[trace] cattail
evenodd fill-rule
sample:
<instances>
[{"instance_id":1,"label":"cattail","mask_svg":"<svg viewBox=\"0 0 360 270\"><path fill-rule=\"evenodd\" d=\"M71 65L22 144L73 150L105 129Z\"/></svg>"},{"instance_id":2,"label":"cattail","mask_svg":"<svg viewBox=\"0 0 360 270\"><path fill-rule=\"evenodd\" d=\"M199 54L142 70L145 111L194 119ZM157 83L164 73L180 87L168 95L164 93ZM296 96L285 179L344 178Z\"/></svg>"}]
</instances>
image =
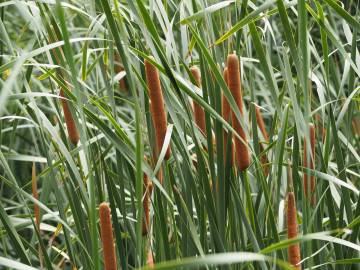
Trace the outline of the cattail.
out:
<instances>
[{"instance_id":1,"label":"cattail","mask_svg":"<svg viewBox=\"0 0 360 270\"><path fill-rule=\"evenodd\" d=\"M297 227L296 206L295 197L293 192L288 192L287 199L287 227L288 239L296 238L297 236ZM290 245L288 248L288 255L289 263L296 267L301 270L301 266L299 264L301 259L300 252L300 247L298 243L296 244Z\"/></svg>"},{"instance_id":2,"label":"cattail","mask_svg":"<svg viewBox=\"0 0 360 270\"><path fill-rule=\"evenodd\" d=\"M316 127L316 132L317 134L321 134L322 141L324 142L325 140L325 138L327 130L324 126L321 120L320 114L316 114L315 117L317 123L316 125L317 129Z\"/></svg>"},{"instance_id":3,"label":"cattail","mask_svg":"<svg viewBox=\"0 0 360 270\"><path fill-rule=\"evenodd\" d=\"M38 195L37 184L36 169L35 162L33 162L32 171L32 194L34 199L38 200L39 196ZM34 204L34 210L35 222L38 228L39 230L40 228L40 210L38 205L36 204Z\"/></svg>"},{"instance_id":4,"label":"cattail","mask_svg":"<svg viewBox=\"0 0 360 270\"><path fill-rule=\"evenodd\" d=\"M149 94L151 103L150 108L153 122L155 130L156 140L157 146L156 144L158 155L162 148L164 141L166 133L167 125L167 121L163 98L160 81L158 70L149 61L145 60L145 68L147 85L149 89ZM168 160L171 154L170 144L166 150L165 159Z\"/></svg>"},{"instance_id":5,"label":"cattail","mask_svg":"<svg viewBox=\"0 0 360 270\"><path fill-rule=\"evenodd\" d=\"M231 114L230 107L229 103L223 93L222 96L222 117L223 117L225 121L230 122L231 118ZM227 151L226 153L228 141L228 133L224 131L223 133L224 143L224 157L228 156L227 155ZM234 149L232 141L230 146L231 152L230 158L232 159L230 161L233 166L234 158ZM224 80L227 85L228 85L228 70L229 69L225 68L223 74Z\"/></svg>"},{"instance_id":6,"label":"cattail","mask_svg":"<svg viewBox=\"0 0 360 270\"><path fill-rule=\"evenodd\" d=\"M241 115L243 114L243 104L241 87L240 74L240 67L238 57L234 54L230 54L227 59L228 73L228 80L229 88L231 92L240 111ZM232 112L232 122L234 130L241 136L241 140L235 136L235 154L237 166L239 167L240 171L244 171L249 167L250 163L250 157L248 148L246 135L241 125L233 110Z\"/></svg>"},{"instance_id":7,"label":"cattail","mask_svg":"<svg viewBox=\"0 0 360 270\"><path fill-rule=\"evenodd\" d=\"M151 250L150 248L147 254L147 265L152 268L154 267L154 262L153 255Z\"/></svg>"},{"instance_id":8,"label":"cattail","mask_svg":"<svg viewBox=\"0 0 360 270\"><path fill-rule=\"evenodd\" d=\"M79 134L77 129L72 115L69 107L68 102L65 98L64 100L65 96L63 91L61 88L60 92L60 96L63 98L61 100L64 113L64 116L68 132L68 135L71 142L76 146L79 140Z\"/></svg>"},{"instance_id":9,"label":"cattail","mask_svg":"<svg viewBox=\"0 0 360 270\"><path fill-rule=\"evenodd\" d=\"M197 125L203 134L205 137L206 135L206 131L205 114L204 110L198 103L194 101L193 104L194 116L196 125ZM201 77L199 69L196 67L194 66L190 68L192 75L195 79L196 83L199 88L201 87Z\"/></svg>"},{"instance_id":10,"label":"cattail","mask_svg":"<svg viewBox=\"0 0 360 270\"><path fill-rule=\"evenodd\" d=\"M360 126L356 118L355 117L352 121L352 125L354 132L354 133L356 136L360 136Z\"/></svg>"},{"instance_id":11,"label":"cattail","mask_svg":"<svg viewBox=\"0 0 360 270\"><path fill-rule=\"evenodd\" d=\"M304 151L303 166L304 168L314 169L315 147L315 126L311 123L309 123L309 132L310 144L311 152L312 153L308 154L308 147L307 142L305 136L304 139ZM305 193L305 197L308 197L308 192L309 178L310 180L310 186L311 200L311 204L314 205L315 203L315 177L312 175L309 176L306 172L306 169L305 169L303 177L304 187ZM310 161L309 162L308 157L310 157Z\"/></svg>"},{"instance_id":12,"label":"cattail","mask_svg":"<svg viewBox=\"0 0 360 270\"><path fill-rule=\"evenodd\" d=\"M108 204L104 202L100 204L99 209L100 224L102 244L103 250L104 262L104 266L105 270L117 270L116 259L114 241L113 236L111 219L110 214L110 209Z\"/></svg>"},{"instance_id":13,"label":"cattail","mask_svg":"<svg viewBox=\"0 0 360 270\"><path fill-rule=\"evenodd\" d=\"M120 63L120 57L118 53L116 53L114 59L116 63L115 62L115 67L114 69L117 74L123 71L124 71L124 69L122 65ZM125 83L125 78L122 78L119 82L119 86L120 90L126 91L127 90L126 81Z\"/></svg>"},{"instance_id":14,"label":"cattail","mask_svg":"<svg viewBox=\"0 0 360 270\"><path fill-rule=\"evenodd\" d=\"M265 124L260 110L258 106L255 106L256 118L257 124L266 142L270 141L269 140L269 137L265 127ZM269 175L268 174L269 168L268 163L268 159L266 155L267 154L263 154L260 159L261 163L263 166L265 176ZM260 149L262 153L264 150L264 148L262 144L260 144Z\"/></svg>"},{"instance_id":15,"label":"cattail","mask_svg":"<svg viewBox=\"0 0 360 270\"><path fill-rule=\"evenodd\" d=\"M142 225L142 234L143 236L148 234L148 230L150 226L150 202L153 185L151 181L149 181L148 177L145 173L143 177L144 185L144 197L143 201L144 217Z\"/></svg>"}]
</instances>

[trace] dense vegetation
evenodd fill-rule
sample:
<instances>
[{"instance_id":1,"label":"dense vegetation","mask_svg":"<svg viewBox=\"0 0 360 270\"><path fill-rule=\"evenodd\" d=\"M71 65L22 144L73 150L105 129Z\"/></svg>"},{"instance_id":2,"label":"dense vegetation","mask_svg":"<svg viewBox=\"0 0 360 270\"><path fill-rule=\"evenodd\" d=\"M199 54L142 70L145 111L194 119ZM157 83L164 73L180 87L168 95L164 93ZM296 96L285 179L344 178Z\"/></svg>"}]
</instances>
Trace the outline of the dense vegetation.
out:
<instances>
[{"instance_id":1,"label":"dense vegetation","mask_svg":"<svg viewBox=\"0 0 360 270\"><path fill-rule=\"evenodd\" d=\"M328 0L269 1L162 0L19 1L1 0L0 8L0 269L136 269L141 268L180 269L360 269L360 112L359 2Z\"/></svg>"}]
</instances>

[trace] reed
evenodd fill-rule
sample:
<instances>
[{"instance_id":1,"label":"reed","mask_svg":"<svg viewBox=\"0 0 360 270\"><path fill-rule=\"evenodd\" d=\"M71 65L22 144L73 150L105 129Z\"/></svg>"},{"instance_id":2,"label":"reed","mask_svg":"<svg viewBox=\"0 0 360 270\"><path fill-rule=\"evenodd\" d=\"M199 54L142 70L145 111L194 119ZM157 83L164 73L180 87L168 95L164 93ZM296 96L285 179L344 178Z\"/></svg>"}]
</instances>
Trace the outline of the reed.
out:
<instances>
[{"instance_id":1,"label":"reed","mask_svg":"<svg viewBox=\"0 0 360 270\"><path fill-rule=\"evenodd\" d=\"M250 163L250 157L249 152L246 135L242 127L234 112L232 110L232 124L235 131L241 136L241 140L235 136L235 154L236 164L240 171L244 171L249 167ZM228 75L228 82L229 88L235 100L236 104L240 111L241 115L243 115L243 103L241 86L240 75L240 67L238 58L236 54L230 54L227 59Z\"/></svg>"},{"instance_id":2,"label":"reed","mask_svg":"<svg viewBox=\"0 0 360 270\"><path fill-rule=\"evenodd\" d=\"M308 147L306 139L306 137L304 137L304 150L303 163L303 167L305 168L303 176L304 193L306 198L310 197L309 196L308 192L310 191L311 196L310 201L312 205L314 205L316 201L315 192L315 178L313 175L309 175L306 173L306 169L308 168L312 170L314 169L315 163L314 158L315 160L315 126L311 123L309 123L309 131L310 145L311 153L308 154ZM310 185L310 190L309 187L309 183ZM310 160L307 159L310 158Z\"/></svg>"},{"instance_id":3,"label":"reed","mask_svg":"<svg viewBox=\"0 0 360 270\"><path fill-rule=\"evenodd\" d=\"M298 235L297 227L296 206L295 196L293 192L288 192L287 197L287 227L288 239L296 238ZM288 248L288 257L289 263L296 267L297 269L301 269L301 266L299 264L301 259L300 248L300 247L298 243L291 245Z\"/></svg>"},{"instance_id":4,"label":"reed","mask_svg":"<svg viewBox=\"0 0 360 270\"><path fill-rule=\"evenodd\" d=\"M68 133L69 139L74 145L77 145L79 141L79 133L76 127L75 122L71 113L68 102L65 98L64 92L61 88L60 92L60 96L62 97L61 101L63 109L64 115L64 117Z\"/></svg>"},{"instance_id":5,"label":"reed","mask_svg":"<svg viewBox=\"0 0 360 270\"><path fill-rule=\"evenodd\" d=\"M193 103L193 107L195 122L198 127L201 131L204 136L206 137L206 129L205 114L204 110L198 103L194 101ZM194 66L190 68L191 73L195 80L198 87L201 88L201 79L200 70L195 66Z\"/></svg>"},{"instance_id":6,"label":"reed","mask_svg":"<svg viewBox=\"0 0 360 270\"><path fill-rule=\"evenodd\" d=\"M104 267L105 270L115 270L117 269L114 240L113 235L111 219L110 214L110 210L109 205L105 202L104 202L100 204L99 209L100 226L103 251Z\"/></svg>"},{"instance_id":7,"label":"reed","mask_svg":"<svg viewBox=\"0 0 360 270\"><path fill-rule=\"evenodd\" d=\"M149 61L145 60L145 66L146 80L149 91L150 101L150 106L151 114L155 130L157 154L158 156L163 146L167 128L167 120L162 92L158 70ZM166 150L165 159L167 160L170 158L171 152L170 144Z\"/></svg>"}]
</instances>

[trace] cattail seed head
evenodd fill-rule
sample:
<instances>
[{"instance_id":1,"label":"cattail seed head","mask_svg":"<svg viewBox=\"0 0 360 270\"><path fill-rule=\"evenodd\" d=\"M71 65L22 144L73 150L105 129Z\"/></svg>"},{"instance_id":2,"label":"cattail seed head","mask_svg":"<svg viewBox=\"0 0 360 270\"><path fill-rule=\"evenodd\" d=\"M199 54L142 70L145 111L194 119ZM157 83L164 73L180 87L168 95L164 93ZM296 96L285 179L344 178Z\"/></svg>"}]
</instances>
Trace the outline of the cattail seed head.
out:
<instances>
[{"instance_id":1,"label":"cattail seed head","mask_svg":"<svg viewBox=\"0 0 360 270\"><path fill-rule=\"evenodd\" d=\"M77 145L80 137L78 131L76 127L75 122L71 113L68 102L66 99L64 99L65 96L63 91L61 88L60 92L60 96L63 97L61 100L62 105L63 109L65 122L67 127L68 135L71 142L75 145Z\"/></svg>"},{"instance_id":2,"label":"cattail seed head","mask_svg":"<svg viewBox=\"0 0 360 270\"><path fill-rule=\"evenodd\" d=\"M255 106L256 120L260 130L266 142L270 141L269 140L269 137L265 127L265 124L260 110L258 106ZM267 177L269 170L268 159L266 154L262 154L260 158L260 161L263 167L265 177L266 175ZM260 144L260 151L263 152L264 150L264 148L262 144Z\"/></svg>"},{"instance_id":3,"label":"cattail seed head","mask_svg":"<svg viewBox=\"0 0 360 270\"><path fill-rule=\"evenodd\" d=\"M194 101L193 104L194 116L196 125L198 126L204 136L206 136L206 129L205 114L204 110L198 103ZM199 88L201 88L201 79L200 70L195 66L194 66L190 68L192 75L195 79L196 83Z\"/></svg>"},{"instance_id":4,"label":"cattail seed head","mask_svg":"<svg viewBox=\"0 0 360 270\"><path fill-rule=\"evenodd\" d=\"M104 202L100 204L99 209L100 226L103 251L104 261L104 266L105 270L116 270L117 268L115 250L113 235L111 219L110 212L110 208L108 204Z\"/></svg>"},{"instance_id":5,"label":"cattail seed head","mask_svg":"<svg viewBox=\"0 0 360 270\"><path fill-rule=\"evenodd\" d=\"M120 62L120 57L118 53L116 53L114 59L116 63L115 62L115 67L114 69L117 74L123 71L124 71L124 69ZM120 90L125 91L127 90L126 81L125 83L125 78L122 78L119 82L119 86Z\"/></svg>"},{"instance_id":6,"label":"cattail seed head","mask_svg":"<svg viewBox=\"0 0 360 270\"><path fill-rule=\"evenodd\" d=\"M222 116L226 122L231 123L231 113L230 106L224 94L222 94ZM227 151L226 153L228 141L228 134L225 130L223 133L224 143L224 157L227 157ZM230 161L232 165L233 165L235 158L235 156L233 142L231 142L231 147L230 145L231 153L230 157L231 159ZM228 70L229 69L225 68L223 74L224 80L227 85L228 85Z\"/></svg>"},{"instance_id":7,"label":"cattail seed head","mask_svg":"<svg viewBox=\"0 0 360 270\"><path fill-rule=\"evenodd\" d=\"M315 126L311 123L309 123L309 133L310 145L311 153L308 154L308 146L307 144L306 137L304 137L304 148L303 167L308 168L312 170L314 169L315 163L314 158L315 160ZM315 188L316 184L315 182L315 178L313 175L309 175L306 173L306 169L305 169L304 173L303 178L305 197L308 197L309 187L308 188L309 184L310 181L311 204L314 205L316 201L315 192Z\"/></svg>"},{"instance_id":8,"label":"cattail seed head","mask_svg":"<svg viewBox=\"0 0 360 270\"><path fill-rule=\"evenodd\" d=\"M234 112L232 110L232 124L235 131L241 136L241 140L235 136L235 153L236 163L240 171L244 171L249 167L250 163L250 156L247 141L246 135L241 125ZM243 114L243 104L241 87L240 74L240 66L238 58L235 54L230 54L227 59L228 73L228 82L229 88L235 100L236 104L240 111L241 115Z\"/></svg>"},{"instance_id":9,"label":"cattail seed head","mask_svg":"<svg viewBox=\"0 0 360 270\"><path fill-rule=\"evenodd\" d=\"M150 248L147 254L147 265L152 268L154 267L154 262L153 255L151 250Z\"/></svg>"},{"instance_id":10,"label":"cattail seed head","mask_svg":"<svg viewBox=\"0 0 360 270\"><path fill-rule=\"evenodd\" d=\"M159 154L162 148L164 141L166 133L167 127L167 121L162 92L158 70L149 61L145 60L145 65L146 79L147 85L149 89L149 94L151 103L150 104L150 108L153 122L155 130L156 140L157 154ZM166 160L170 158L171 153L170 144L166 151L165 158Z\"/></svg>"},{"instance_id":11,"label":"cattail seed head","mask_svg":"<svg viewBox=\"0 0 360 270\"><path fill-rule=\"evenodd\" d=\"M287 227L288 239L295 238L298 236L297 228L296 205L295 197L293 192L288 192L287 197ZM301 270L301 266L299 265L301 258L300 251L300 247L298 243L297 244L291 245L288 248L288 255L289 263L296 267Z\"/></svg>"},{"instance_id":12,"label":"cattail seed head","mask_svg":"<svg viewBox=\"0 0 360 270\"><path fill-rule=\"evenodd\" d=\"M36 169L35 162L33 162L32 171L32 194L34 199L38 200L39 198L38 194L37 185ZM36 204L34 204L34 210L35 222L39 230L40 230L40 209L38 205Z\"/></svg>"}]
</instances>

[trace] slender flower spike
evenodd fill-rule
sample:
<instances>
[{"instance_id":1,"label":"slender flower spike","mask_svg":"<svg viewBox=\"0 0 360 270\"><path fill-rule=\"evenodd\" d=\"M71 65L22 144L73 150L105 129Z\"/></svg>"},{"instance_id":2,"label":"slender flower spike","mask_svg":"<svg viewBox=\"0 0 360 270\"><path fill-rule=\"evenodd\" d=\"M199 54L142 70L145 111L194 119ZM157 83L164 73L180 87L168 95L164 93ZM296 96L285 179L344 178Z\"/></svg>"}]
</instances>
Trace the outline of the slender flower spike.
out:
<instances>
[{"instance_id":1,"label":"slender flower spike","mask_svg":"<svg viewBox=\"0 0 360 270\"><path fill-rule=\"evenodd\" d=\"M288 239L296 238L298 236L297 227L296 208L296 204L295 197L293 192L288 192L287 197L287 223ZM288 257L289 263L296 267L301 270L301 266L299 265L301 258L300 251L300 247L298 243L295 244L288 247Z\"/></svg>"},{"instance_id":2,"label":"slender flower spike","mask_svg":"<svg viewBox=\"0 0 360 270\"><path fill-rule=\"evenodd\" d=\"M162 92L158 70L149 61L145 60L145 65L146 79L147 85L149 89L149 94L151 103L150 106L151 114L155 130L156 140L157 154L159 155L163 145L166 133L167 127L167 121ZM166 160L170 158L171 152L170 144L166 151L165 158Z\"/></svg>"},{"instance_id":3,"label":"slender flower spike","mask_svg":"<svg viewBox=\"0 0 360 270\"><path fill-rule=\"evenodd\" d=\"M75 145L77 145L79 140L79 134L77 129L72 115L69 106L68 102L65 98L64 100L65 96L63 91L61 88L60 92L60 96L63 98L61 99L64 115L65 121L67 128L69 138L71 142Z\"/></svg>"},{"instance_id":4,"label":"slender flower spike","mask_svg":"<svg viewBox=\"0 0 360 270\"><path fill-rule=\"evenodd\" d=\"M104 263L104 269L107 270L117 270L116 259L114 241L113 236L111 219L110 214L110 209L108 204L104 202L100 204L99 209L100 224L102 244L103 249Z\"/></svg>"},{"instance_id":5,"label":"slender flower spike","mask_svg":"<svg viewBox=\"0 0 360 270\"><path fill-rule=\"evenodd\" d=\"M231 113L230 106L224 94L222 94L222 116L227 122L231 122ZM227 155L226 150L227 150L228 138L228 134L225 130L223 133L224 143L224 157L228 156ZM225 68L223 73L223 77L226 84L228 85L228 70L229 69ZM234 149L233 142L232 142L230 147L231 151L231 157L230 155L231 160L231 164L233 165L234 159Z\"/></svg>"},{"instance_id":6,"label":"slender flower spike","mask_svg":"<svg viewBox=\"0 0 360 270\"><path fill-rule=\"evenodd\" d=\"M120 73L120 72L124 71L124 69L120 62L120 57L118 53L116 53L114 58L115 62L115 67L114 69L116 73ZM122 78L119 82L119 88L121 91L125 91L127 90L126 81L125 83L125 78Z\"/></svg>"},{"instance_id":7,"label":"slender flower spike","mask_svg":"<svg viewBox=\"0 0 360 270\"><path fill-rule=\"evenodd\" d=\"M154 262L153 255L151 249L149 249L147 255L147 265L151 268L155 267L154 266Z\"/></svg>"},{"instance_id":8,"label":"slender flower spike","mask_svg":"<svg viewBox=\"0 0 360 270\"><path fill-rule=\"evenodd\" d=\"M232 124L235 131L240 135L241 139L235 137L235 153L236 163L240 171L244 171L249 167L250 163L250 158L246 135L241 125L234 112L232 110ZM228 80L229 88L235 100L236 104L240 111L241 115L243 114L243 104L241 87L240 74L240 67L238 58L236 54L230 54L227 59L228 73Z\"/></svg>"},{"instance_id":9,"label":"slender flower spike","mask_svg":"<svg viewBox=\"0 0 360 270\"><path fill-rule=\"evenodd\" d=\"M38 200L39 196L38 195L37 185L36 168L35 163L34 161L32 168L32 194L34 199ZM38 205L36 204L34 204L34 210L35 222L38 228L39 230L40 228L40 209Z\"/></svg>"},{"instance_id":10,"label":"slender flower spike","mask_svg":"<svg viewBox=\"0 0 360 270\"><path fill-rule=\"evenodd\" d=\"M258 106L255 106L256 118L257 124L266 142L269 142L269 137L265 127L265 124L260 110ZM267 165L268 161L266 154L263 154L260 159L261 163L262 164L265 176L267 176L269 171L269 166ZM264 150L264 148L262 144L260 144L260 149L262 153Z\"/></svg>"},{"instance_id":11,"label":"slender flower spike","mask_svg":"<svg viewBox=\"0 0 360 270\"><path fill-rule=\"evenodd\" d=\"M203 134L205 136L206 136L206 132L205 115L204 109L196 102L194 100L193 104L194 116L196 125L197 125ZM195 66L194 66L190 68L192 75L195 79L196 83L199 88L201 88L201 77L199 69Z\"/></svg>"},{"instance_id":12,"label":"slender flower spike","mask_svg":"<svg viewBox=\"0 0 360 270\"><path fill-rule=\"evenodd\" d=\"M305 168L314 169L315 164L314 160L315 156L315 126L311 123L309 123L309 131L310 145L311 153L308 154L308 146L306 140L306 138L304 138L304 148L303 167ZM303 177L304 189L305 193L305 197L308 197L309 187L309 180L310 182L311 203L313 206L316 202L315 193L315 177L312 175L309 176L306 172L306 169L305 169Z\"/></svg>"}]
</instances>

